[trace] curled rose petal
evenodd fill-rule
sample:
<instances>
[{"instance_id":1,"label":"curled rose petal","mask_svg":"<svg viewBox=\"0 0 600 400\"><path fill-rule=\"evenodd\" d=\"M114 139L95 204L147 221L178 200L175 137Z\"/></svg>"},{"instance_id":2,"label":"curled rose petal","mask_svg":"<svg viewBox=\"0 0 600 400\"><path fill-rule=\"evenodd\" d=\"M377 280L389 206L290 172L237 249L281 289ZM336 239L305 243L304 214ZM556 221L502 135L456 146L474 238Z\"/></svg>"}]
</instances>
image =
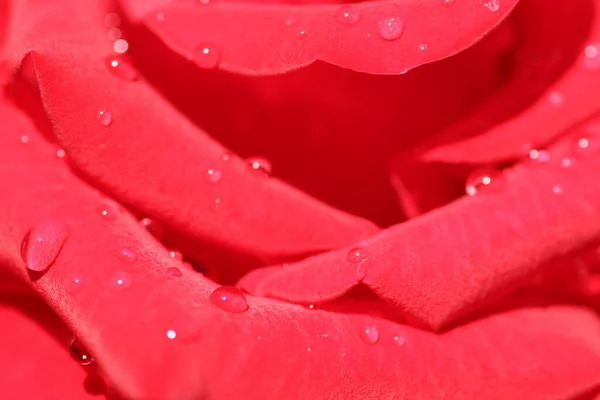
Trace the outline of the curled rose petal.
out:
<instances>
[{"instance_id":1,"label":"curled rose petal","mask_svg":"<svg viewBox=\"0 0 600 400\"><path fill-rule=\"evenodd\" d=\"M256 5L221 1L204 7L193 1L176 2L150 11L146 3L136 0L127 0L120 3L133 20L139 19L176 52L195 61L201 67L208 68L219 67L232 72L255 75L276 74L300 68L319 59L345 68L373 73L402 73L420 65L450 56L472 45L505 18L518 1L502 0L492 12L484 1L468 2L455 1L449 6L443 1L371 1L342 6L330 4L301 6L280 4Z\"/></svg>"}]
</instances>

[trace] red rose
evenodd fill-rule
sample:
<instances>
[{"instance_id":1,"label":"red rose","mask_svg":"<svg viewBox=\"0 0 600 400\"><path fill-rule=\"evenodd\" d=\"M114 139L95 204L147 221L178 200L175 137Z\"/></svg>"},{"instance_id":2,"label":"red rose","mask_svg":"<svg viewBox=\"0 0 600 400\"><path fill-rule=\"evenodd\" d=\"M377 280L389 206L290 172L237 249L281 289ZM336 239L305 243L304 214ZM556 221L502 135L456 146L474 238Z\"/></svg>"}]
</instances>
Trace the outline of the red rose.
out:
<instances>
[{"instance_id":1,"label":"red rose","mask_svg":"<svg viewBox=\"0 0 600 400\"><path fill-rule=\"evenodd\" d=\"M180 400L213 399L591 399L600 393L600 275L600 222L600 1L495 0L379 1L351 4L256 4L218 0L127 0L45 1L24 0L2 2L1 62L0 211L0 399L80 400L90 398Z\"/></svg>"}]
</instances>

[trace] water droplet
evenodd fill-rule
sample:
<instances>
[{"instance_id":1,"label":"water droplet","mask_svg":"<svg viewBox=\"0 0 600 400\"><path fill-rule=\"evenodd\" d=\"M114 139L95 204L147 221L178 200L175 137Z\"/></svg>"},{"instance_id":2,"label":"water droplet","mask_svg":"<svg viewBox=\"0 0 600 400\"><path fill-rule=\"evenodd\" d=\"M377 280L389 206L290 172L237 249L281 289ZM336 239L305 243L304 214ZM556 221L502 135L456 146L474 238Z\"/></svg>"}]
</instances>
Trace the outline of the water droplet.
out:
<instances>
[{"instance_id":1,"label":"water droplet","mask_svg":"<svg viewBox=\"0 0 600 400\"><path fill-rule=\"evenodd\" d=\"M107 34L108 39L113 42L120 39L122 34L121 30L117 28L110 28Z\"/></svg>"},{"instance_id":2,"label":"water droplet","mask_svg":"<svg viewBox=\"0 0 600 400\"><path fill-rule=\"evenodd\" d=\"M264 174L267 177L271 175L272 171L272 167L269 161L263 158L257 157L253 157L248 159L247 160L247 161L253 170L257 171Z\"/></svg>"},{"instance_id":3,"label":"water droplet","mask_svg":"<svg viewBox=\"0 0 600 400\"><path fill-rule=\"evenodd\" d=\"M69 343L69 352L71 356L74 360L80 364L85 366L90 364L95 360L83 347L74 336Z\"/></svg>"},{"instance_id":4,"label":"water droplet","mask_svg":"<svg viewBox=\"0 0 600 400\"><path fill-rule=\"evenodd\" d=\"M210 0L198 0L198 3L202 5L208 5L210 2Z\"/></svg>"},{"instance_id":5,"label":"water droplet","mask_svg":"<svg viewBox=\"0 0 600 400\"><path fill-rule=\"evenodd\" d=\"M21 136L20 139L21 143L26 144L29 142L29 137L25 135Z\"/></svg>"},{"instance_id":6,"label":"water droplet","mask_svg":"<svg viewBox=\"0 0 600 400\"><path fill-rule=\"evenodd\" d=\"M591 44L586 46L584 50L583 65L584 68L589 70L596 71L600 69L600 44Z\"/></svg>"},{"instance_id":7,"label":"water droplet","mask_svg":"<svg viewBox=\"0 0 600 400\"><path fill-rule=\"evenodd\" d=\"M120 271L113 275L110 281L111 286L117 288L126 288L130 287L132 283L130 274L126 272Z\"/></svg>"},{"instance_id":8,"label":"water droplet","mask_svg":"<svg viewBox=\"0 0 600 400\"><path fill-rule=\"evenodd\" d=\"M130 81L134 81L139 78L139 74L133 65L126 56L122 55L114 55L106 57L106 62L108 66L110 72L114 75L125 80Z\"/></svg>"},{"instance_id":9,"label":"water droplet","mask_svg":"<svg viewBox=\"0 0 600 400\"><path fill-rule=\"evenodd\" d=\"M589 45L585 47L584 52L585 57L590 58L595 58L598 54L598 49L596 46L592 45Z\"/></svg>"},{"instance_id":10,"label":"water droplet","mask_svg":"<svg viewBox=\"0 0 600 400\"><path fill-rule=\"evenodd\" d=\"M382 20L377 23L378 31L380 37L386 40L394 40L399 38L402 36L404 28L404 23L397 17L389 17Z\"/></svg>"},{"instance_id":11,"label":"water droplet","mask_svg":"<svg viewBox=\"0 0 600 400\"><path fill-rule=\"evenodd\" d=\"M370 325L363 327L360 331L360 335L363 340L364 341L369 344L373 344L377 342L379 338L379 334L378 330L375 326L371 325Z\"/></svg>"},{"instance_id":12,"label":"water droplet","mask_svg":"<svg viewBox=\"0 0 600 400\"><path fill-rule=\"evenodd\" d=\"M205 43L198 46L196 51L193 56L193 60L200 68L209 69L213 69L217 67L220 61L220 52L214 45Z\"/></svg>"},{"instance_id":13,"label":"water droplet","mask_svg":"<svg viewBox=\"0 0 600 400\"><path fill-rule=\"evenodd\" d=\"M124 39L117 39L113 44L113 49L116 53L121 54L126 53L129 47L129 46L128 42Z\"/></svg>"},{"instance_id":14,"label":"water droplet","mask_svg":"<svg viewBox=\"0 0 600 400\"><path fill-rule=\"evenodd\" d=\"M65 150L62 149L58 149L60 150L57 150L56 155L57 157L62 159L63 158L64 158L66 154Z\"/></svg>"},{"instance_id":15,"label":"water droplet","mask_svg":"<svg viewBox=\"0 0 600 400\"><path fill-rule=\"evenodd\" d=\"M450 6L454 4L455 2L455 0L442 0L442 4L446 6Z\"/></svg>"},{"instance_id":16,"label":"water droplet","mask_svg":"<svg viewBox=\"0 0 600 400\"><path fill-rule=\"evenodd\" d=\"M346 26L353 26L357 24L360 19L360 15L359 11L352 6L348 5L344 5L339 8L336 15L336 18L339 23Z\"/></svg>"},{"instance_id":17,"label":"water droplet","mask_svg":"<svg viewBox=\"0 0 600 400\"><path fill-rule=\"evenodd\" d=\"M177 277L181 277L182 275L182 273L180 269L175 267L169 267L167 270L168 273L172 276Z\"/></svg>"},{"instance_id":18,"label":"water droplet","mask_svg":"<svg viewBox=\"0 0 600 400\"><path fill-rule=\"evenodd\" d=\"M118 14L114 13L108 13L105 17L104 22L106 27L108 28L112 28L116 27L120 25L121 20Z\"/></svg>"},{"instance_id":19,"label":"water droplet","mask_svg":"<svg viewBox=\"0 0 600 400\"><path fill-rule=\"evenodd\" d=\"M166 333L167 338L172 340L176 338L177 336L177 335L176 331L172 330L168 330Z\"/></svg>"},{"instance_id":20,"label":"water droplet","mask_svg":"<svg viewBox=\"0 0 600 400\"><path fill-rule=\"evenodd\" d=\"M553 186L552 190L554 194L559 195L563 193L563 191L561 187L557 185L555 186Z\"/></svg>"},{"instance_id":21,"label":"water droplet","mask_svg":"<svg viewBox=\"0 0 600 400\"><path fill-rule=\"evenodd\" d=\"M74 277L72 278L67 280L65 285L65 289L68 293L72 294L76 293L80 291L82 287L82 279L78 277Z\"/></svg>"},{"instance_id":22,"label":"water droplet","mask_svg":"<svg viewBox=\"0 0 600 400\"><path fill-rule=\"evenodd\" d=\"M304 38L305 36L306 38L306 30L304 29L299 29L296 34L296 37L300 39Z\"/></svg>"},{"instance_id":23,"label":"water droplet","mask_svg":"<svg viewBox=\"0 0 600 400\"><path fill-rule=\"evenodd\" d=\"M319 305L315 304L310 304L306 307L312 310L318 310L320 308Z\"/></svg>"},{"instance_id":24,"label":"water droplet","mask_svg":"<svg viewBox=\"0 0 600 400\"><path fill-rule=\"evenodd\" d=\"M563 97L560 93L553 91L554 92L550 92L548 96L548 100L552 105L559 106L563 104Z\"/></svg>"},{"instance_id":25,"label":"water droplet","mask_svg":"<svg viewBox=\"0 0 600 400\"><path fill-rule=\"evenodd\" d=\"M484 4L485 7L490 11L495 12L499 10L500 6L500 1L498 0L486 0Z\"/></svg>"},{"instance_id":26,"label":"water droplet","mask_svg":"<svg viewBox=\"0 0 600 400\"><path fill-rule=\"evenodd\" d=\"M420 44L418 47L421 52L426 52L428 49L428 45L426 44Z\"/></svg>"},{"instance_id":27,"label":"water droplet","mask_svg":"<svg viewBox=\"0 0 600 400\"><path fill-rule=\"evenodd\" d=\"M404 345L406 341L405 338L404 338L400 336L394 336L393 341L394 339L394 344L395 342L398 346L402 346Z\"/></svg>"},{"instance_id":28,"label":"water droplet","mask_svg":"<svg viewBox=\"0 0 600 400\"><path fill-rule=\"evenodd\" d=\"M183 261L183 257L182 253L179 252L175 250L171 250L169 253L170 257L177 261Z\"/></svg>"},{"instance_id":29,"label":"water droplet","mask_svg":"<svg viewBox=\"0 0 600 400\"><path fill-rule=\"evenodd\" d=\"M209 182L215 183L221 180L221 173L219 170L213 169L209 169L207 172L207 178Z\"/></svg>"},{"instance_id":30,"label":"water droplet","mask_svg":"<svg viewBox=\"0 0 600 400\"><path fill-rule=\"evenodd\" d=\"M473 172L468 176L465 182L465 193L470 196L474 196L479 193L482 189L486 188L500 180L500 171L490 168L484 168Z\"/></svg>"},{"instance_id":31,"label":"water droplet","mask_svg":"<svg viewBox=\"0 0 600 400\"><path fill-rule=\"evenodd\" d=\"M568 167L572 164L572 160L568 158L564 158L561 162L561 165L564 167Z\"/></svg>"},{"instance_id":32,"label":"water droplet","mask_svg":"<svg viewBox=\"0 0 600 400\"><path fill-rule=\"evenodd\" d=\"M586 138L582 138L578 140L578 145L581 149L585 149L588 148L589 144L589 140Z\"/></svg>"},{"instance_id":33,"label":"water droplet","mask_svg":"<svg viewBox=\"0 0 600 400\"><path fill-rule=\"evenodd\" d=\"M248 305L246 297L242 291L235 287L227 286L223 286L214 290L209 297L209 299L212 304L225 311L233 313L240 313L245 311L248 309Z\"/></svg>"},{"instance_id":34,"label":"water droplet","mask_svg":"<svg viewBox=\"0 0 600 400\"><path fill-rule=\"evenodd\" d=\"M223 153L221 157L222 161L229 161L230 157L231 156L227 153Z\"/></svg>"},{"instance_id":35,"label":"water droplet","mask_svg":"<svg viewBox=\"0 0 600 400\"><path fill-rule=\"evenodd\" d=\"M110 112L104 110L100 110L98 114L97 119L101 126L107 127L111 125L112 123L112 116Z\"/></svg>"},{"instance_id":36,"label":"water droplet","mask_svg":"<svg viewBox=\"0 0 600 400\"><path fill-rule=\"evenodd\" d=\"M214 201L215 207L218 207L220 205L221 201L219 198L216 198Z\"/></svg>"},{"instance_id":37,"label":"water droplet","mask_svg":"<svg viewBox=\"0 0 600 400\"><path fill-rule=\"evenodd\" d=\"M366 261L365 260L365 256L364 249L360 248L361 247L355 247L357 248L352 248L347 254L347 260L353 263L357 263Z\"/></svg>"},{"instance_id":38,"label":"water droplet","mask_svg":"<svg viewBox=\"0 0 600 400\"><path fill-rule=\"evenodd\" d=\"M115 208L108 204L101 204L96 209L99 214L103 217L108 220L115 220L116 218L116 212Z\"/></svg>"},{"instance_id":39,"label":"water droplet","mask_svg":"<svg viewBox=\"0 0 600 400\"><path fill-rule=\"evenodd\" d=\"M310 347L308 347L307 350L307 352L311 352L312 351Z\"/></svg>"},{"instance_id":40,"label":"water droplet","mask_svg":"<svg viewBox=\"0 0 600 400\"><path fill-rule=\"evenodd\" d=\"M135 259L138 257L136 255L131 249L127 248L121 248L118 253L121 259L131 262L136 260Z\"/></svg>"},{"instance_id":41,"label":"water droplet","mask_svg":"<svg viewBox=\"0 0 600 400\"><path fill-rule=\"evenodd\" d=\"M140 220L140 225L146 229L152 235L159 240L161 240L164 236L164 230L160 224L156 221L149 218L144 218Z\"/></svg>"},{"instance_id":42,"label":"water droplet","mask_svg":"<svg viewBox=\"0 0 600 400\"><path fill-rule=\"evenodd\" d=\"M39 272L44 271L52 265L66 241L69 235L69 229L67 225L63 223L51 221L45 221L32 228L24 237L21 248L21 252L22 258L29 270Z\"/></svg>"},{"instance_id":43,"label":"water droplet","mask_svg":"<svg viewBox=\"0 0 600 400\"><path fill-rule=\"evenodd\" d=\"M529 155L530 159L535 161L542 162L546 162L550 160L550 155L547 151L543 150L532 149L531 151L530 149Z\"/></svg>"}]
</instances>

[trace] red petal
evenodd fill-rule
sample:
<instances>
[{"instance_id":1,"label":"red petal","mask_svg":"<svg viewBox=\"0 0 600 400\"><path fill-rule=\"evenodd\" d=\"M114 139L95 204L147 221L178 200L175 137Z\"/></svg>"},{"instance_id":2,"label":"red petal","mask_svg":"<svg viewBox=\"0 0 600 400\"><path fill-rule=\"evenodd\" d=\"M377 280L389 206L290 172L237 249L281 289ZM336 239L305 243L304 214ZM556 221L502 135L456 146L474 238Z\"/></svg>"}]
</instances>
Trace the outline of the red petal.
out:
<instances>
[{"instance_id":1,"label":"red petal","mask_svg":"<svg viewBox=\"0 0 600 400\"><path fill-rule=\"evenodd\" d=\"M600 163L597 151L589 149L588 154L578 156L576 165L565 168L559 163L527 163L505 171L505 180L496 191L462 199L419 218L386 230L384 234L356 245L362 249L360 260L348 260L349 248L313 257L285 269L273 269L271 275L260 270L260 279L255 279L252 272L240 282L249 291L300 303L325 301L347 291L358 283L357 268L364 270L362 281L381 297L389 300L413 322L439 328L501 296L520 285L552 259L584 247L600 240L599 226L594 222L600 218L600 193L596 184ZM552 151L557 154L577 151L572 147L573 141L569 138Z\"/></svg>"},{"instance_id":2,"label":"red petal","mask_svg":"<svg viewBox=\"0 0 600 400\"><path fill-rule=\"evenodd\" d=\"M204 62L196 57L202 47L218 54L218 60L208 66L212 68L218 62L219 68L243 74L277 74L305 66L318 59L346 68L373 73L402 73L417 66L447 57L472 45L505 18L517 2L516 0L496 1L457 2L431 1L408 1L400 3L389 1L374 1L342 6L336 5L257 5L223 2L202 6L193 1L173 3L149 13L145 2L128 0L121 3L132 19L137 20L144 15L143 22L172 49L183 57L193 59L202 67ZM359 18L352 26L340 20L353 18L343 17L348 11ZM499 4L499 9L493 12L485 5L490 3ZM404 31L394 40L387 40L383 37L396 37L400 30Z\"/></svg>"}]
</instances>

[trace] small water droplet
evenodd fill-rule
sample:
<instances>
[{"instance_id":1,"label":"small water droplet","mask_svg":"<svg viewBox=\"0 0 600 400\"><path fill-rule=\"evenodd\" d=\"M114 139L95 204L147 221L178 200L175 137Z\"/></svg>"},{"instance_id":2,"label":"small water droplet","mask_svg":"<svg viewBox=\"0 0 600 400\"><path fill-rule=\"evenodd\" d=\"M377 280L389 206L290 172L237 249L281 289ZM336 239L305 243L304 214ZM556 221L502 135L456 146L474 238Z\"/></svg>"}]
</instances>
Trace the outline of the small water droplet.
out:
<instances>
[{"instance_id":1,"label":"small water droplet","mask_svg":"<svg viewBox=\"0 0 600 400\"><path fill-rule=\"evenodd\" d=\"M213 169L209 169L207 172L207 180L210 182L215 183L220 181L221 177L221 173L219 170Z\"/></svg>"},{"instance_id":2,"label":"small water droplet","mask_svg":"<svg viewBox=\"0 0 600 400\"><path fill-rule=\"evenodd\" d=\"M100 110L98 114L97 119L101 126L107 127L111 125L113 120L112 121L112 116L110 112L104 110Z\"/></svg>"},{"instance_id":3,"label":"small water droplet","mask_svg":"<svg viewBox=\"0 0 600 400\"><path fill-rule=\"evenodd\" d=\"M97 207L97 211L100 215L101 216L107 220L115 220L116 218L116 211L114 207L108 204L102 204Z\"/></svg>"},{"instance_id":4,"label":"small water droplet","mask_svg":"<svg viewBox=\"0 0 600 400\"><path fill-rule=\"evenodd\" d=\"M586 138L581 138L580 140L579 138L578 144L579 148L584 149L588 148L589 144L589 140Z\"/></svg>"},{"instance_id":5,"label":"small water droplet","mask_svg":"<svg viewBox=\"0 0 600 400\"><path fill-rule=\"evenodd\" d=\"M246 297L242 291L235 287L227 286L223 286L214 290L209 297L209 299L212 304L225 311L233 313L240 313L245 311L249 308Z\"/></svg>"},{"instance_id":6,"label":"small water droplet","mask_svg":"<svg viewBox=\"0 0 600 400\"><path fill-rule=\"evenodd\" d=\"M317 304L310 304L306 307L309 308L311 310L317 310L321 307Z\"/></svg>"},{"instance_id":7,"label":"small water droplet","mask_svg":"<svg viewBox=\"0 0 600 400\"><path fill-rule=\"evenodd\" d=\"M490 11L495 12L499 10L500 6L500 1L498 0L485 0L484 6Z\"/></svg>"},{"instance_id":8,"label":"small water droplet","mask_svg":"<svg viewBox=\"0 0 600 400\"><path fill-rule=\"evenodd\" d=\"M552 105L559 106L563 104L563 97L560 93L553 91L554 92L550 92L548 96L548 100Z\"/></svg>"},{"instance_id":9,"label":"small water droplet","mask_svg":"<svg viewBox=\"0 0 600 400\"><path fill-rule=\"evenodd\" d=\"M49 268L55 260L65 243L69 235L69 229L67 225L63 223L51 221L45 221L32 228L25 236L22 242L21 249L22 258L28 269L37 272L42 272Z\"/></svg>"},{"instance_id":10,"label":"small water droplet","mask_svg":"<svg viewBox=\"0 0 600 400\"><path fill-rule=\"evenodd\" d=\"M585 47L584 52L585 57L590 58L595 58L598 54L598 49L596 46L592 45L589 45Z\"/></svg>"},{"instance_id":11,"label":"small water droplet","mask_svg":"<svg viewBox=\"0 0 600 400\"><path fill-rule=\"evenodd\" d=\"M177 261L183 261L183 256L180 252L175 250L171 250L169 253L170 257Z\"/></svg>"},{"instance_id":12,"label":"small water droplet","mask_svg":"<svg viewBox=\"0 0 600 400\"><path fill-rule=\"evenodd\" d=\"M311 352L312 351L310 347L308 347L307 350L307 352Z\"/></svg>"},{"instance_id":13,"label":"small water droplet","mask_svg":"<svg viewBox=\"0 0 600 400\"><path fill-rule=\"evenodd\" d=\"M133 65L127 57L123 55L115 55L106 57L106 62L110 72L114 75L122 79L129 81L134 81L139 78L139 74Z\"/></svg>"},{"instance_id":14,"label":"small water droplet","mask_svg":"<svg viewBox=\"0 0 600 400\"><path fill-rule=\"evenodd\" d=\"M442 0L442 4L446 6L450 6L454 4L455 2L455 0Z\"/></svg>"},{"instance_id":15,"label":"small water droplet","mask_svg":"<svg viewBox=\"0 0 600 400\"><path fill-rule=\"evenodd\" d=\"M300 39L302 39L306 37L306 30L304 29L299 29L296 34L296 37Z\"/></svg>"},{"instance_id":16,"label":"small water droplet","mask_svg":"<svg viewBox=\"0 0 600 400\"><path fill-rule=\"evenodd\" d=\"M215 207L219 207L221 202L222 201L218 198L217 197L214 201L214 203Z\"/></svg>"},{"instance_id":17,"label":"small water droplet","mask_svg":"<svg viewBox=\"0 0 600 400\"><path fill-rule=\"evenodd\" d=\"M68 293L72 294L76 293L80 291L82 287L82 279L79 277L74 277L67 280L65 285L65 289Z\"/></svg>"},{"instance_id":18,"label":"small water droplet","mask_svg":"<svg viewBox=\"0 0 600 400\"><path fill-rule=\"evenodd\" d=\"M58 149L60 150L57 150L56 155L57 157L62 159L63 158L64 158L66 154L65 150L62 149Z\"/></svg>"},{"instance_id":19,"label":"small water droplet","mask_svg":"<svg viewBox=\"0 0 600 400\"><path fill-rule=\"evenodd\" d=\"M497 182L500 178L500 172L492 168L484 168L473 172L468 176L465 182L465 193L470 196L474 196L484 189Z\"/></svg>"},{"instance_id":20,"label":"small water droplet","mask_svg":"<svg viewBox=\"0 0 600 400\"><path fill-rule=\"evenodd\" d=\"M559 195L563 193L563 191L561 187L557 185L555 186L553 186L552 190L554 194Z\"/></svg>"},{"instance_id":21,"label":"small water droplet","mask_svg":"<svg viewBox=\"0 0 600 400\"><path fill-rule=\"evenodd\" d=\"M167 338L172 340L176 338L177 336L177 335L176 331L172 330L167 330L166 334Z\"/></svg>"},{"instance_id":22,"label":"small water droplet","mask_svg":"<svg viewBox=\"0 0 600 400\"><path fill-rule=\"evenodd\" d=\"M393 342L399 346L403 346L404 345L406 341L405 338L404 338L400 336L394 336L393 340L395 341Z\"/></svg>"},{"instance_id":23,"label":"small water droplet","mask_svg":"<svg viewBox=\"0 0 600 400\"><path fill-rule=\"evenodd\" d=\"M113 49L116 53L121 54L126 53L129 47L129 46L128 42L124 39L117 39L113 44Z\"/></svg>"},{"instance_id":24,"label":"small water droplet","mask_svg":"<svg viewBox=\"0 0 600 400\"><path fill-rule=\"evenodd\" d=\"M26 144L29 142L29 137L25 135L21 136L20 139L21 143Z\"/></svg>"},{"instance_id":25,"label":"small water droplet","mask_svg":"<svg viewBox=\"0 0 600 400\"><path fill-rule=\"evenodd\" d=\"M347 26L354 26L359 22L360 18L360 14L358 10L352 6L348 5L344 5L339 8L336 15L336 20L341 24Z\"/></svg>"},{"instance_id":26,"label":"small water droplet","mask_svg":"<svg viewBox=\"0 0 600 400\"><path fill-rule=\"evenodd\" d=\"M107 36L109 40L113 42L120 39L122 34L121 30L117 28L112 28L108 30Z\"/></svg>"},{"instance_id":27,"label":"small water droplet","mask_svg":"<svg viewBox=\"0 0 600 400\"><path fill-rule=\"evenodd\" d=\"M568 158L564 158L561 162L561 165L564 167L568 167L572 164L572 160Z\"/></svg>"},{"instance_id":28,"label":"small water droplet","mask_svg":"<svg viewBox=\"0 0 600 400\"><path fill-rule=\"evenodd\" d=\"M223 153L221 157L222 161L229 161L230 157L231 156L227 153Z\"/></svg>"},{"instance_id":29,"label":"small water droplet","mask_svg":"<svg viewBox=\"0 0 600 400\"><path fill-rule=\"evenodd\" d=\"M428 49L428 45L426 44L420 44L418 47L421 52L426 52Z\"/></svg>"},{"instance_id":30,"label":"small water droplet","mask_svg":"<svg viewBox=\"0 0 600 400\"><path fill-rule=\"evenodd\" d=\"M269 161L263 158L259 157L252 157L247 159L247 161L253 170L254 170L263 174L267 177L271 175L272 171L272 167Z\"/></svg>"},{"instance_id":31,"label":"small water droplet","mask_svg":"<svg viewBox=\"0 0 600 400\"><path fill-rule=\"evenodd\" d=\"M198 0L198 3L202 5L207 5L212 2L209 0Z\"/></svg>"},{"instance_id":32,"label":"small water droplet","mask_svg":"<svg viewBox=\"0 0 600 400\"><path fill-rule=\"evenodd\" d=\"M75 337L70 340L69 345L69 352L71 356L75 361L84 366L89 365L95 360L83 347Z\"/></svg>"},{"instance_id":33,"label":"small water droplet","mask_svg":"<svg viewBox=\"0 0 600 400\"><path fill-rule=\"evenodd\" d=\"M360 331L360 335L363 340L364 341L369 344L373 344L377 342L379 338L379 334L378 330L375 326L371 325L370 325L363 327Z\"/></svg>"},{"instance_id":34,"label":"small water droplet","mask_svg":"<svg viewBox=\"0 0 600 400\"><path fill-rule=\"evenodd\" d=\"M152 219L148 218L144 218L140 220L140 225L146 229L152 235L159 240L161 240L164 236L164 230L160 224L156 221Z\"/></svg>"},{"instance_id":35,"label":"small water droplet","mask_svg":"<svg viewBox=\"0 0 600 400\"><path fill-rule=\"evenodd\" d=\"M135 253L131 249L127 248L121 248L118 252L119 256L124 260L129 261L135 261L135 260L137 257Z\"/></svg>"},{"instance_id":36,"label":"small water droplet","mask_svg":"<svg viewBox=\"0 0 600 400\"><path fill-rule=\"evenodd\" d=\"M182 275L182 273L180 269L175 267L169 267L167 270L168 273L172 276L177 277L181 277Z\"/></svg>"},{"instance_id":37,"label":"small water droplet","mask_svg":"<svg viewBox=\"0 0 600 400\"><path fill-rule=\"evenodd\" d=\"M395 40L401 37L403 33L404 29L404 24L400 18L396 17L389 17L382 20L377 23L378 31L380 37L386 40Z\"/></svg>"},{"instance_id":38,"label":"small water droplet","mask_svg":"<svg viewBox=\"0 0 600 400\"><path fill-rule=\"evenodd\" d=\"M110 281L111 286L115 288L122 288L122 289L130 287L132 283L130 274L126 272L120 271L113 275Z\"/></svg>"},{"instance_id":39,"label":"small water droplet","mask_svg":"<svg viewBox=\"0 0 600 400\"><path fill-rule=\"evenodd\" d=\"M596 71L600 69L600 44L591 44L586 46L584 50L583 65L584 68L592 71Z\"/></svg>"},{"instance_id":40,"label":"small water droplet","mask_svg":"<svg viewBox=\"0 0 600 400\"><path fill-rule=\"evenodd\" d=\"M198 46L193 56L193 60L200 68L209 69L213 69L217 67L220 61L221 56L218 48L211 44L205 43Z\"/></svg>"},{"instance_id":41,"label":"small water droplet","mask_svg":"<svg viewBox=\"0 0 600 400\"><path fill-rule=\"evenodd\" d=\"M530 159L535 161L542 162L546 162L550 160L550 155L547 151L543 150L532 149L531 151L530 149L529 155Z\"/></svg>"}]
</instances>

